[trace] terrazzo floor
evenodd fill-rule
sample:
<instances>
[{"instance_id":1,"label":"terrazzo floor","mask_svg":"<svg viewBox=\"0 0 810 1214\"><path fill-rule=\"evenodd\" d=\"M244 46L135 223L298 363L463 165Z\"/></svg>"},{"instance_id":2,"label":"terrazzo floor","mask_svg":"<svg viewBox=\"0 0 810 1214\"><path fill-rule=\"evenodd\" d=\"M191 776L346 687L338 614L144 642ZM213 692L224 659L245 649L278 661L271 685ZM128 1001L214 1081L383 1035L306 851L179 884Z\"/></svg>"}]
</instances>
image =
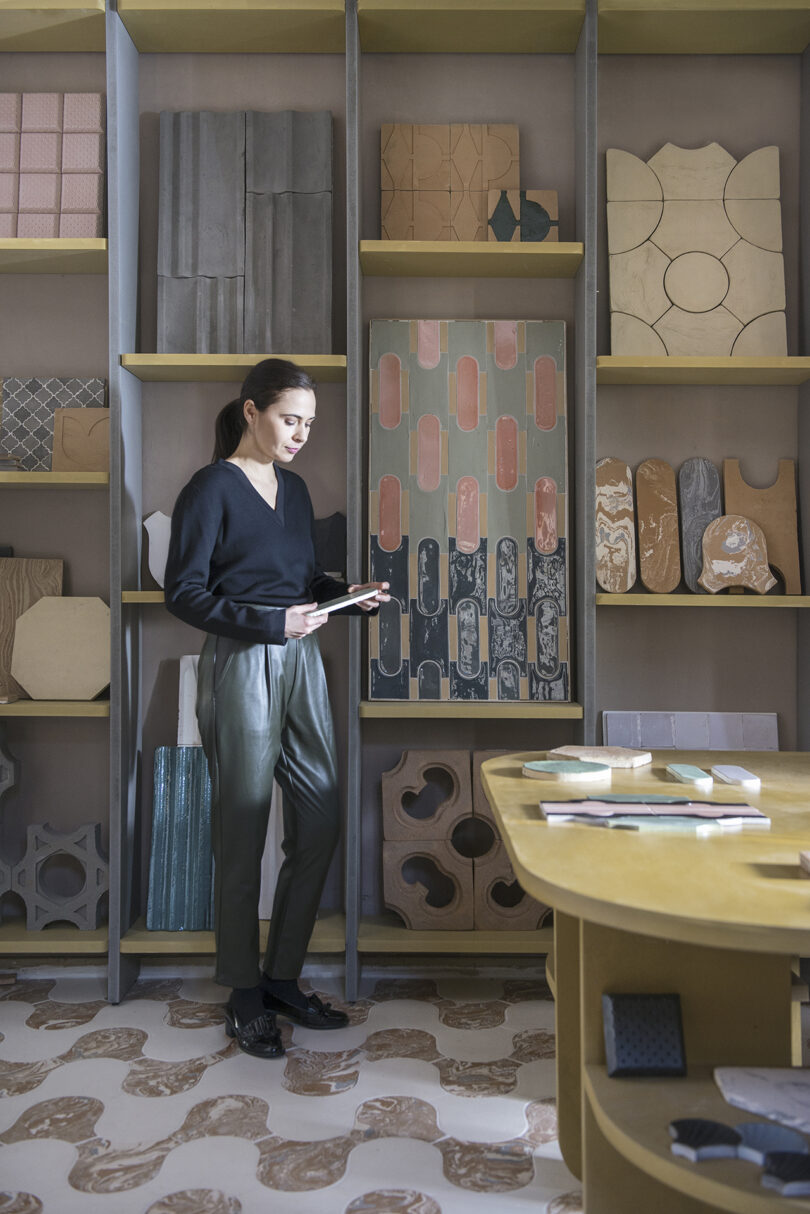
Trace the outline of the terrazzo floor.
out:
<instances>
[{"instance_id":1,"label":"terrazzo floor","mask_svg":"<svg viewBox=\"0 0 810 1214\"><path fill-rule=\"evenodd\" d=\"M226 1039L221 1018L224 989L199 976L143 978L118 1007L105 1002L102 977L71 974L43 977L31 969L0 989L0 1214L293 1214L581 1214L581 1188L560 1159L556 1126L553 1007L547 986L528 977L365 978L359 1002L346 1006L335 996L340 980L310 980L305 984L348 1010L351 1023L345 1031L315 1032L284 1023L285 1058L254 1060Z\"/></svg>"}]
</instances>

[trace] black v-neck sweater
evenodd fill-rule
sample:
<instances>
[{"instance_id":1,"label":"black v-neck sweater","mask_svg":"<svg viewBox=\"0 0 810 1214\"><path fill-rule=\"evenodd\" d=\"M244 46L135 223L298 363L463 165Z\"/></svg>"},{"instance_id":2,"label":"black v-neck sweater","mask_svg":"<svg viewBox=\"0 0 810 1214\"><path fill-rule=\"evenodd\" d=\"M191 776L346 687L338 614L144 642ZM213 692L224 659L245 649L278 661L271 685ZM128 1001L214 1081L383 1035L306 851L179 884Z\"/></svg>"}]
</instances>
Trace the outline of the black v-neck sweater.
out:
<instances>
[{"instance_id":1,"label":"black v-neck sweater","mask_svg":"<svg viewBox=\"0 0 810 1214\"><path fill-rule=\"evenodd\" d=\"M347 583L326 576L316 562L313 537L313 510L305 483L298 475L277 466L278 490L275 510L269 506L238 466L221 459L197 472L179 495L174 508L164 587L167 609L182 620L206 632L256 643L284 644L285 608L299 604L324 601L347 592Z\"/></svg>"}]
</instances>

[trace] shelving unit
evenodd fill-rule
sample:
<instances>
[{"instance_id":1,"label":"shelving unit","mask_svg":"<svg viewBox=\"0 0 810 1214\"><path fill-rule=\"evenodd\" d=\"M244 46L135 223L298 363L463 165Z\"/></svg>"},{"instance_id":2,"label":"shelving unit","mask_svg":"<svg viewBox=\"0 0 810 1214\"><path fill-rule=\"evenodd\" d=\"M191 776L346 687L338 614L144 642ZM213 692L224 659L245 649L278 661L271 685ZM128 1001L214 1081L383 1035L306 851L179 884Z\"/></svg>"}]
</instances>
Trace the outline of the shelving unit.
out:
<instances>
[{"instance_id":1,"label":"shelving unit","mask_svg":"<svg viewBox=\"0 0 810 1214\"><path fill-rule=\"evenodd\" d=\"M698 608L710 607L721 608L748 607L759 608L787 608L798 609L810 607L810 596L783 595L727 594L711 595L707 594L677 593L666 594L640 593L616 594L596 593L596 605L604 607L661 607Z\"/></svg>"},{"instance_id":2,"label":"shelving unit","mask_svg":"<svg viewBox=\"0 0 810 1214\"><path fill-rule=\"evenodd\" d=\"M694 357L657 357L599 356L597 360L597 383L603 385L635 385L642 386L663 385L698 386L797 386L810 381L810 358L802 356L759 358L741 356L722 358Z\"/></svg>"},{"instance_id":3,"label":"shelving unit","mask_svg":"<svg viewBox=\"0 0 810 1214\"><path fill-rule=\"evenodd\" d=\"M541 703L537 702L477 702L471 701L455 702L405 701L364 701L359 704L359 716L364 718L416 720L431 719L547 719L582 719L582 706L572 702Z\"/></svg>"},{"instance_id":4,"label":"shelving unit","mask_svg":"<svg viewBox=\"0 0 810 1214\"><path fill-rule=\"evenodd\" d=\"M143 382L200 383L223 382L241 382L249 370L264 355L158 354L125 354L121 356L121 366ZM292 359L319 383L344 383L346 376L346 357L339 355L276 354L275 357Z\"/></svg>"},{"instance_id":5,"label":"shelving unit","mask_svg":"<svg viewBox=\"0 0 810 1214\"><path fill-rule=\"evenodd\" d=\"M125 934L121 942L121 953L142 956L158 955L185 956L213 956L215 952L214 931L156 931L146 929L145 917L140 917ZM343 953L345 946L345 917L341 914L334 913L318 918L310 942L309 952L329 954ZM269 925L267 920L260 920L260 946L263 950L266 945Z\"/></svg>"},{"instance_id":6,"label":"shelving unit","mask_svg":"<svg viewBox=\"0 0 810 1214\"><path fill-rule=\"evenodd\" d=\"M467 277L574 278L585 254L583 244L574 242L526 243L509 244L505 243L369 240L360 240L360 265L364 274L370 276Z\"/></svg>"},{"instance_id":7,"label":"shelving unit","mask_svg":"<svg viewBox=\"0 0 810 1214\"><path fill-rule=\"evenodd\" d=\"M106 239L98 238L71 239L63 238L42 238L38 239L2 238L0 242L0 273L41 274L107 274L108 243Z\"/></svg>"},{"instance_id":8,"label":"shelving unit","mask_svg":"<svg viewBox=\"0 0 810 1214\"><path fill-rule=\"evenodd\" d=\"M69 717L108 718L110 714L110 704L109 700L83 701L68 701L26 700L22 699L8 703L0 703L0 717Z\"/></svg>"},{"instance_id":9,"label":"shelving unit","mask_svg":"<svg viewBox=\"0 0 810 1214\"><path fill-rule=\"evenodd\" d=\"M222 0L136 0L119 0L118 9L122 20L139 51L154 53L342 53L344 46L344 0L236 0L232 4Z\"/></svg>"},{"instance_id":10,"label":"shelving unit","mask_svg":"<svg viewBox=\"0 0 810 1214\"><path fill-rule=\"evenodd\" d=\"M56 52L105 51L105 0L39 0L35 7L10 0L0 8L0 52L13 51Z\"/></svg>"},{"instance_id":11,"label":"shelving unit","mask_svg":"<svg viewBox=\"0 0 810 1214\"><path fill-rule=\"evenodd\" d=\"M83 930L73 927L55 924L36 931L29 931L15 924L1 924L0 929L0 955L13 956L51 957L56 956L84 956L105 957L108 951L109 942L107 929Z\"/></svg>"},{"instance_id":12,"label":"shelving unit","mask_svg":"<svg viewBox=\"0 0 810 1214\"><path fill-rule=\"evenodd\" d=\"M566 54L575 52L585 13L585 0L496 0L357 0L361 46L365 52L452 53L531 53Z\"/></svg>"},{"instance_id":13,"label":"shelving unit","mask_svg":"<svg viewBox=\"0 0 810 1214\"><path fill-rule=\"evenodd\" d=\"M660 0L599 0L599 22L600 52L608 54L754 54L758 55L802 53L810 40L810 14L805 0Z\"/></svg>"},{"instance_id":14,"label":"shelving unit","mask_svg":"<svg viewBox=\"0 0 810 1214\"><path fill-rule=\"evenodd\" d=\"M495 931L477 930L473 932L440 930L412 930L405 927L396 915L365 916L360 925L358 935L358 951L362 954L371 953L390 954L443 954L538 955L546 952L553 942L553 928L541 928L535 931Z\"/></svg>"}]
</instances>

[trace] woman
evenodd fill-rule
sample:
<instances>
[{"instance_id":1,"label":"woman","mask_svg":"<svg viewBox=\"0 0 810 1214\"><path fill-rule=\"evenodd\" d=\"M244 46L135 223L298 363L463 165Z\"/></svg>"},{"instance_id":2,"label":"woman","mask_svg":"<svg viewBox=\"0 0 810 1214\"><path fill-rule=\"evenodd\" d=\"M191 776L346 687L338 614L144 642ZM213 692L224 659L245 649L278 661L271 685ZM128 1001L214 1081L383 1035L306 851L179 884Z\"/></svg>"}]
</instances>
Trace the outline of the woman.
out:
<instances>
[{"instance_id":1,"label":"woman","mask_svg":"<svg viewBox=\"0 0 810 1214\"><path fill-rule=\"evenodd\" d=\"M317 411L312 379L294 363L267 358L249 372L238 399L227 404L217 417L214 462L197 472L181 492L174 509L165 584L166 603L171 613L207 633L199 663L197 713L212 783L212 843L215 861L216 980L232 988L225 1010L227 1030L245 1052L266 1058L283 1054L275 1013L311 1028L334 1029L349 1023L346 1015L299 989L298 982L324 883L339 836L339 806L333 726L316 632L329 616L312 612L318 604L356 588L324 575L314 559L312 506L304 482L287 468L307 439ZM284 793L284 861L279 872L262 972L258 968L260 870L274 777ZM358 606L366 612L387 599L388 583L373 583L377 595Z\"/></svg>"}]
</instances>

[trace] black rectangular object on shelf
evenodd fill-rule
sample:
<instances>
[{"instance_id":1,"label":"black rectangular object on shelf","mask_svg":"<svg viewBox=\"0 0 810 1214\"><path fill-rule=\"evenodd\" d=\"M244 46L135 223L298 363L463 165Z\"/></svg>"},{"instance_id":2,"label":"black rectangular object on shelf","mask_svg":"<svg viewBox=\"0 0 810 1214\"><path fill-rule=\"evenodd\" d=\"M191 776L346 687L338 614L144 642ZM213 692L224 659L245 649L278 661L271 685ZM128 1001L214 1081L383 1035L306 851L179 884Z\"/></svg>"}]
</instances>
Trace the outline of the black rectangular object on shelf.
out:
<instances>
[{"instance_id":1,"label":"black rectangular object on shelf","mask_svg":"<svg viewBox=\"0 0 810 1214\"><path fill-rule=\"evenodd\" d=\"M602 994L602 1006L607 1072L610 1077L653 1076L674 1077L686 1075L686 1065L679 995L671 993L659 994L622 994Z\"/></svg>"}]
</instances>

